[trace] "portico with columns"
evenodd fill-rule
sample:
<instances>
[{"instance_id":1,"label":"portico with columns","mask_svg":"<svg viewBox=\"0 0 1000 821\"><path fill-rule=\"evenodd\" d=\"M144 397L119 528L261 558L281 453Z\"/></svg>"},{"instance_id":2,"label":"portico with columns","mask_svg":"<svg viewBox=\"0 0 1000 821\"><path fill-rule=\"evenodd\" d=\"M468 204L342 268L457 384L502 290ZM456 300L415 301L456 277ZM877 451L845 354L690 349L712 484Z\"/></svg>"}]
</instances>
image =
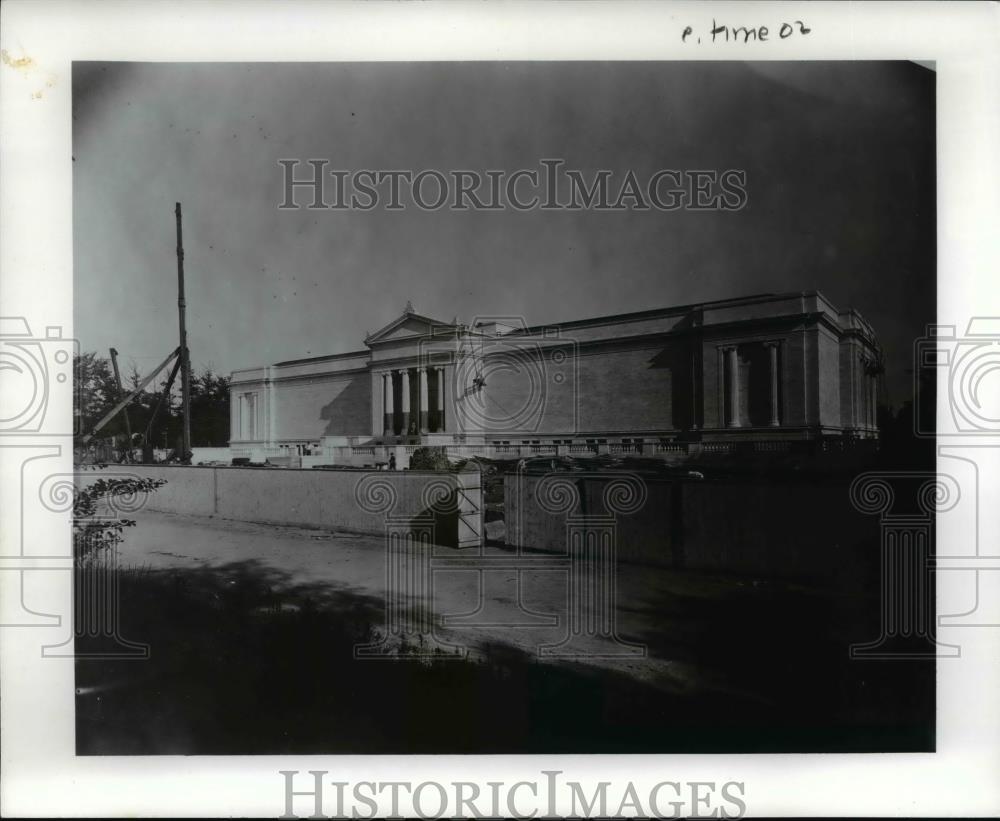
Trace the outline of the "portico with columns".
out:
<instances>
[{"instance_id":1,"label":"portico with columns","mask_svg":"<svg viewBox=\"0 0 1000 821\"><path fill-rule=\"evenodd\" d=\"M376 371L380 375L383 426L382 431L383 438L398 436L421 436L446 432L446 420L444 406L444 366L437 365L430 367L412 367L392 368Z\"/></svg>"}]
</instances>

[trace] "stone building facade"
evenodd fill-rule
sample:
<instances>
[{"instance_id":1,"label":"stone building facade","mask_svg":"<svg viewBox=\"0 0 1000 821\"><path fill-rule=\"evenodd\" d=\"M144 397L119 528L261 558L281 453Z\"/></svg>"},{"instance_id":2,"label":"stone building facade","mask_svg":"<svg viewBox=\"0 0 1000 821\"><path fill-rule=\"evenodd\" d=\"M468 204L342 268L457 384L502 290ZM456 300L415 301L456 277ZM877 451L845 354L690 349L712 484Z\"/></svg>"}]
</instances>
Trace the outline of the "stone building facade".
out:
<instances>
[{"instance_id":1,"label":"stone building facade","mask_svg":"<svg viewBox=\"0 0 1000 821\"><path fill-rule=\"evenodd\" d=\"M284 362L232 373L232 451L235 456L309 463L376 464L395 452L400 467L416 446L439 445L463 455L614 452L668 455L696 447L724 448L742 440L761 443L761 449L776 448L775 443L824 438L870 439L877 437L876 410L880 353L873 329L856 310L839 311L818 291L748 297L536 326L515 318L479 318L467 325L444 322L416 313L409 304L400 317L364 340L364 348L354 352Z\"/></svg>"}]
</instances>

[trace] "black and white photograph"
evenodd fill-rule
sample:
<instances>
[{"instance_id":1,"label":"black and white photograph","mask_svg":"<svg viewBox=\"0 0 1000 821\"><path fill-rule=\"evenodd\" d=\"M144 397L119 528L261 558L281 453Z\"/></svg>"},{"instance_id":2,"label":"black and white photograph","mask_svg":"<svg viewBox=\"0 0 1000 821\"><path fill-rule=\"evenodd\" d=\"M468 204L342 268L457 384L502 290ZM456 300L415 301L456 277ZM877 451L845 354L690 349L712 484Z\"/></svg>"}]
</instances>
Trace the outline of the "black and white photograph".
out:
<instances>
[{"instance_id":1,"label":"black and white photograph","mask_svg":"<svg viewBox=\"0 0 1000 821\"><path fill-rule=\"evenodd\" d=\"M948 777L931 775L940 760L966 772L969 812L983 815L997 795L979 786L992 751L968 765L947 757L989 710L973 698L963 719L953 688L996 654L995 450L1000 440L1000 294L985 286L998 258L981 229L997 215L997 162L981 152L999 122L980 102L1000 72L970 33L969 62L930 48L931 13L893 41L889 10L810 14L810 4L648 4L669 50L651 58L635 7L618 19L602 4L479 4L324 4L287 6L150 4L147 46L63 46L58 70L31 52L31 27L3 39L5 131L16 115L61 103L55 142L7 137L6 180L58 147L60 182L46 188L42 171L23 201L26 214L52 199L51 248L36 215L29 244L12 197L3 199L5 293L0 330L0 450L3 472L6 669L58 671L59 749L71 760L81 806L108 817L143 814L138 766L179 793L153 812L247 814L250 803L222 803L238 772L269 797L251 812L289 817L726 817L820 811L804 785L821 778L852 814L891 765L917 792L884 794L878 807L923 814L948 805ZM794 798L760 786L748 766L779 774L784 760ZM601 35L613 42L634 31L635 47L575 48L572 37ZM5 691L6 723L32 715L32 699ZM254 52L255 44L270 30L283 45ZM82 42L53 22L54 42ZM844 22L836 54L827 21ZM536 37L564 31L545 54ZM207 45L230 22L233 42ZM976 105L955 102L964 82Z\"/></svg>"},{"instance_id":2,"label":"black and white photograph","mask_svg":"<svg viewBox=\"0 0 1000 821\"><path fill-rule=\"evenodd\" d=\"M934 408L934 387L914 379L912 341L936 318L934 68L910 62L708 63L78 64L73 64L74 308L79 349L77 458L82 470L79 561L117 574L121 623L78 639L76 734L78 754L787 752L934 751L934 612L930 573L925 594L882 611L883 572L921 571L915 556L884 556L878 505L887 487L913 519L899 538L931 539L935 514L921 494L934 466L934 441L913 428L918 404ZM103 511L119 494L135 505L134 526L107 532ZM913 485L881 476L915 470Z\"/></svg>"}]
</instances>

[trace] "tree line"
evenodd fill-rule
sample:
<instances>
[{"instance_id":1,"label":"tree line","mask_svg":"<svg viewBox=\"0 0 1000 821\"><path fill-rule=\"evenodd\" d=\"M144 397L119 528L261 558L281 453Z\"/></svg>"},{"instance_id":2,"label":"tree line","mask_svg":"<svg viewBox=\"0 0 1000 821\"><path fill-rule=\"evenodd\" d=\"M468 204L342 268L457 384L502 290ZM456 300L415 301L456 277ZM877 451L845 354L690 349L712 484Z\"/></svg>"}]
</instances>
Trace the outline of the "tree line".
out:
<instances>
[{"instance_id":1,"label":"tree line","mask_svg":"<svg viewBox=\"0 0 1000 821\"><path fill-rule=\"evenodd\" d=\"M137 388L143 377L133 363L128 373L122 373L122 392L118 390L111 361L91 351L74 356L75 409L81 434L90 433L95 425L120 399ZM215 373L207 366L199 373L192 373L190 383L190 426L192 447L227 446L229 438L230 415L230 393L229 378ZM168 396L160 408L151 427L150 421L166 387L170 370L169 366L126 407L135 445L140 444L136 434L145 434L149 428L149 443L156 448L179 449L182 427L180 384L180 373L176 378ZM95 438L124 437L126 426L123 414L118 412L97 434Z\"/></svg>"}]
</instances>

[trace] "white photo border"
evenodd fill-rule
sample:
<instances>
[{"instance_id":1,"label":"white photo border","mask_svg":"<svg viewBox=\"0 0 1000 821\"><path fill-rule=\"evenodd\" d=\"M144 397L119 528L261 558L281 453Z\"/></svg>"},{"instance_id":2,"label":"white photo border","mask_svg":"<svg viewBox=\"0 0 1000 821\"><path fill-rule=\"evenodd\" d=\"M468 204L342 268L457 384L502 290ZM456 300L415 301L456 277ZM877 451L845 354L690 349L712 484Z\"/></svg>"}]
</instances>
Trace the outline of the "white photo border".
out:
<instances>
[{"instance_id":1,"label":"white photo border","mask_svg":"<svg viewBox=\"0 0 1000 821\"><path fill-rule=\"evenodd\" d=\"M73 334L73 204L71 149L71 65L82 60L159 61L614 60L919 60L937 71L938 322L964 329L972 316L1000 316L1000 162L1000 11L995 3L655 3L645 2L475 3L323 3L304 0L204 2L9 0L0 9L0 102L0 303L3 315L25 316L34 330L57 325L69 339ZM1000 813L1000 628L940 627L939 639L962 647L962 658L939 661L937 752L933 754L520 756L355 756L75 757L73 661L42 658L38 647L65 640L64 626L1 629L0 642L2 749L1 809L5 816L272 816L284 812L283 770L327 769L337 781L538 780L542 770L556 769L580 782L631 781L646 792L659 781L743 781L750 815L989 815ZM0 444L0 532L3 557L17 553L25 532L50 555L69 551L66 531L32 522L35 491L20 487L25 453L50 454L53 471L72 473L72 441L29 437ZM983 554L1000 553L994 501L999 498L1000 437L949 443L967 447L978 468L982 512L979 532L939 521L939 544L978 538ZM802 19L811 27L809 38L693 46L680 38L685 25L708 25L713 17L750 25ZM51 613L68 612L69 574L37 572L30 586L32 607ZM0 572L0 613L9 616L20 597L18 572ZM952 612L959 574L939 574L939 612ZM1000 573L983 572L980 595L1000 599ZM941 383L938 412L945 412L946 390ZM72 411L59 407L68 426Z\"/></svg>"}]
</instances>

